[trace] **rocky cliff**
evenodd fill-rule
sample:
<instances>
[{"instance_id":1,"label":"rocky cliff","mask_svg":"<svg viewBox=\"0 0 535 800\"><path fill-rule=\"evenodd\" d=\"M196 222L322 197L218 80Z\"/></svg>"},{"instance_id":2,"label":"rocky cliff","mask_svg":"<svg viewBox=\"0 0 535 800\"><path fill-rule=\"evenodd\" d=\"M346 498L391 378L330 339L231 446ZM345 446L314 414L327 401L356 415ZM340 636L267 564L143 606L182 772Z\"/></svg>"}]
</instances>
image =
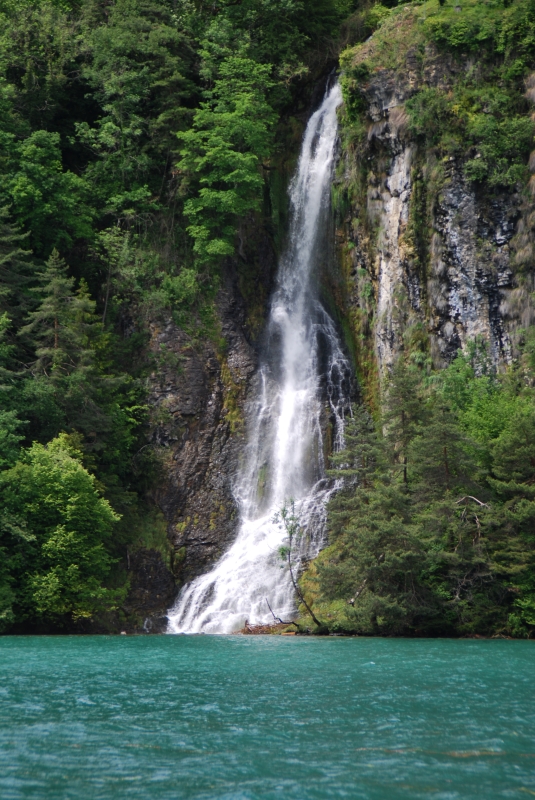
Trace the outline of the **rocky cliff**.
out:
<instances>
[{"instance_id":1,"label":"rocky cliff","mask_svg":"<svg viewBox=\"0 0 535 800\"><path fill-rule=\"evenodd\" d=\"M151 440L158 446L163 458L163 479L152 496L165 515L169 537L174 549L173 570L178 585L206 570L222 553L235 532L236 507L232 492L233 484L244 443L244 408L249 382L255 368L257 355L247 315L247 307L239 287L238 275L233 265L228 263L215 304L219 334L217 342L211 337L194 340L170 318L152 325L151 349L158 355L158 370L151 375L149 400L155 421ZM266 298L273 272L272 251L268 243L266 251L269 256L261 266L264 286L258 286L258 296Z\"/></svg>"},{"instance_id":2,"label":"rocky cliff","mask_svg":"<svg viewBox=\"0 0 535 800\"><path fill-rule=\"evenodd\" d=\"M401 349L419 350L438 369L448 363L458 351L478 343L493 364L506 364L513 358L520 329L531 323L530 281L522 267L530 231L531 198L523 180L488 178L491 168L483 123L497 135L511 121L493 103L493 92L506 90L482 56L437 45L430 22L435 8L428 2L425 7L411 6L388 12L378 31L367 42L347 50L342 59L345 108L342 114L342 148L335 193L338 211L338 244L345 280L344 313L351 319L361 377L369 381L384 374ZM510 96L516 95L520 121L530 124L524 82L518 81ZM517 142L524 152L505 153L505 160L517 158L520 178L529 156L525 143ZM469 115L483 118L479 140ZM470 105L464 118L458 110L465 97Z\"/></svg>"}]
</instances>

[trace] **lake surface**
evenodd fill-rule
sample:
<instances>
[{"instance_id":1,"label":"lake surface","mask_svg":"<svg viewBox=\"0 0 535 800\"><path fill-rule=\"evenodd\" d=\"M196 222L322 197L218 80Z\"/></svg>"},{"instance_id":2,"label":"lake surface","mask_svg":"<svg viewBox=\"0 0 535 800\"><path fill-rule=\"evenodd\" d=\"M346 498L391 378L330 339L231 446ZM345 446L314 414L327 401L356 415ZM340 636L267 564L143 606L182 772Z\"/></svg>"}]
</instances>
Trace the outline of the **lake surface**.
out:
<instances>
[{"instance_id":1,"label":"lake surface","mask_svg":"<svg viewBox=\"0 0 535 800\"><path fill-rule=\"evenodd\" d=\"M367 798L381 800L428 798L535 798L535 642L513 641L352 639L291 637L122 636L114 637L0 637L0 795L1 799L78 800L137 798L144 800L284 798Z\"/></svg>"}]
</instances>

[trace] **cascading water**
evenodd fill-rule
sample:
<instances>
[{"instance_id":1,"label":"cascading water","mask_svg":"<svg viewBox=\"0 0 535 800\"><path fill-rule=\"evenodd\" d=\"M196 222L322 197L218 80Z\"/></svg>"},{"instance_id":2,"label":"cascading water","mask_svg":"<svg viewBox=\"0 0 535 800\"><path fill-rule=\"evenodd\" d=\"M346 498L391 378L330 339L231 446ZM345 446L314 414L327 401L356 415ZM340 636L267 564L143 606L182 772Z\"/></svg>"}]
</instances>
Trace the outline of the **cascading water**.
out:
<instances>
[{"instance_id":1,"label":"cascading water","mask_svg":"<svg viewBox=\"0 0 535 800\"><path fill-rule=\"evenodd\" d=\"M323 434L326 400L330 411L334 450L342 446L344 414L348 406L349 365L341 349L334 324L319 302L318 268L328 252L329 197L337 132L336 110L342 99L338 82L328 90L320 108L312 115L306 128L297 170L290 188L291 212L289 244L279 266L277 286L273 297L254 399L248 410L249 434L244 468L238 478L235 493L242 516L236 540L211 571L185 586L169 616L169 633L188 632L229 633L241 628L246 620L255 623L272 621L266 598L277 615L288 619L295 611L295 599L288 571L283 566L279 553L285 533L274 521L275 514L291 499L308 536L301 543L301 557L315 556L321 546L325 527L325 505L334 487L325 479Z\"/></svg>"}]
</instances>

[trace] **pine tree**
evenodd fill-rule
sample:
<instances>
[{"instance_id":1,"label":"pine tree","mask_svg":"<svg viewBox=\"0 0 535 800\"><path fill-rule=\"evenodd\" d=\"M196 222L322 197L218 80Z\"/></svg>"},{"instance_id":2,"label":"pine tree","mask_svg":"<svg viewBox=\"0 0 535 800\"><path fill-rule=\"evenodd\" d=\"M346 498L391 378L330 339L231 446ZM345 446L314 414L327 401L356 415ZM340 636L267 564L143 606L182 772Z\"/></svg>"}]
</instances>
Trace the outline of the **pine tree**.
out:
<instances>
[{"instance_id":1,"label":"pine tree","mask_svg":"<svg viewBox=\"0 0 535 800\"><path fill-rule=\"evenodd\" d=\"M30 335L35 343L37 359L34 370L38 373L43 372L49 376L66 368L69 363L72 349L71 342L71 334L69 326L73 296L74 278L68 276L66 264L55 248L46 263L45 269L38 273L39 286L37 292L42 298L38 308L28 315L30 322L22 328L21 335Z\"/></svg>"},{"instance_id":2,"label":"pine tree","mask_svg":"<svg viewBox=\"0 0 535 800\"><path fill-rule=\"evenodd\" d=\"M95 303L90 297L86 282L82 281L78 292L74 293L74 279L68 275L68 267L55 249L48 260L44 271L38 273L40 285L37 290L42 299L37 309L28 315L29 323L21 329L21 334L32 338L35 344L36 356L35 373L44 373L53 380L79 369L87 371L93 357L91 346L101 327L95 312Z\"/></svg>"},{"instance_id":3,"label":"pine tree","mask_svg":"<svg viewBox=\"0 0 535 800\"><path fill-rule=\"evenodd\" d=\"M435 395L427 405L425 412L426 420L425 426L412 440L407 447L408 459L412 465L410 485L412 491L422 503L464 486L468 491L476 471L476 466L468 451L470 444L461 429L457 418L440 395Z\"/></svg>"},{"instance_id":4,"label":"pine tree","mask_svg":"<svg viewBox=\"0 0 535 800\"><path fill-rule=\"evenodd\" d=\"M19 384L20 376L17 372L14 363L14 356L15 346L8 341L8 332L12 326L11 321L6 313L0 314L0 470L15 463L20 448L20 444L24 437L21 431L26 423L18 417L17 409L18 399L16 390Z\"/></svg>"},{"instance_id":5,"label":"pine tree","mask_svg":"<svg viewBox=\"0 0 535 800\"><path fill-rule=\"evenodd\" d=\"M419 580L428 563L428 555L414 532L411 520L410 497L404 484L391 469L391 474L379 476L369 488L356 488L352 501L352 514L334 543L320 554L315 565L319 593L318 612L329 623L329 612L335 615L335 627L362 633L406 633L432 612L429 593ZM331 609L322 607L322 602L331 603Z\"/></svg>"},{"instance_id":6,"label":"pine tree","mask_svg":"<svg viewBox=\"0 0 535 800\"><path fill-rule=\"evenodd\" d=\"M425 428L418 433L409 445L409 460L412 466L409 483L411 495L412 517L415 534L430 557L426 571L421 577L423 584L433 593L440 612L442 630L461 633L480 632L488 633L499 614L497 607L500 590L494 569L490 543L485 536L486 523L492 514L491 495L484 483L478 482L478 469L473 455L477 450L476 444L463 433L458 419L441 392L434 392L427 404Z\"/></svg>"},{"instance_id":7,"label":"pine tree","mask_svg":"<svg viewBox=\"0 0 535 800\"><path fill-rule=\"evenodd\" d=\"M346 450L334 460L340 464L340 470L333 470L331 474L345 477L347 487L329 503L328 522L331 545L321 553L315 563L315 580L317 599L322 616L332 627L364 633L398 633L407 632L435 613L432 594L420 581L420 576L429 564L428 554L415 532L411 517L411 498L407 484L400 478L395 449L399 439L384 439L374 427L371 418L364 409L356 409L353 420L347 425Z\"/></svg>"},{"instance_id":8,"label":"pine tree","mask_svg":"<svg viewBox=\"0 0 535 800\"><path fill-rule=\"evenodd\" d=\"M28 234L21 234L20 230L9 221L9 211L5 208L0 208L0 313L9 312L11 318L18 324L30 305L30 298L27 287L31 279L33 267L29 259L30 251L24 249L23 245L28 238Z\"/></svg>"},{"instance_id":9,"label":"pine tree","mask_svg":"<svg viewBox=\"0 0 535 800\"><path fill-rule=\"evenodd\" d=\"M347 420L344 433L345 449L333 455L331 461L332 467L328 472L330 477L343 483L340 489L334 496L329 505L329 536L332 542L352 516L355 496L355 487L368 488L375 475L385 470L388 461L383 437L378 434L372 417L364 406L353 406L352 417Z\"/></svg>"},{"instance_id":10,"label":"pine tree","mask_svg":"<svg viewBox=\"0 0 535 800\"><path fill-rule=\"evenodd\" d=\"M425 419L425 408L420 395L421 376L416 366L405 364L404 360L400 357L394 365L386 388L383 415L383 422L386 438L390 446L396 462L402 466L404 484L408 484L408 451L410 443Z\"/></svg>"},{"instance_id":11,"label":"pine tree","mask_svg":"<svg viewBox=\"0 0 535 800\"><path fill-rule=\"evenodd\" d=\"M61 430L76 430L93 439L111 429L111 419L103 406L109 405L109 398L103 394L105 386L113 383L113 379L105 376L98 365L97 347L103 335L103 326L95 311L96 304L90 297L86 282L82 280L78 291L74 293L74 279L68 275L67 266L55 249L46 263L46 267L39 275L40 284L38 291L42 299L37 309L28 315L28 323L20 332L35 348L36 359L31 369L31 374L25 382L25 394L30 407L30 414L38 417L36 427L45 429L48 436L55 435ZM36 408L31 408L33 400Z\"/></svg>"},{"instance_id":12,"label":"pine tree","mask_svg":"<svg viewBox=\"0 0 535 800\"><path fill-rule=\"evenodd\" d=\"M492 445L492 474L488 481L501 502L496 504L496 510L488 521L486 534L492 544L492 554L496 572L502 579L513 601L513 609L509 618L510 630L516 635L533 636L535 631L535 407L531 397L531 404L518 408L501 434Z\"/></svg>"}]
</instances>

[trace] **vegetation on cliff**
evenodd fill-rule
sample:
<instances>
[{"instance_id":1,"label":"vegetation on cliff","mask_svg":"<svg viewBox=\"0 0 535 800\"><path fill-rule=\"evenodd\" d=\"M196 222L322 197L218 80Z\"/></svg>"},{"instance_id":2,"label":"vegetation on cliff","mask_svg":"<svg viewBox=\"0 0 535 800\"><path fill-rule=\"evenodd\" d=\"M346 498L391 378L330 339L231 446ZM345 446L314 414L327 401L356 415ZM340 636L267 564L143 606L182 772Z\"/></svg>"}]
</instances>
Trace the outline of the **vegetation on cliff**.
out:
<instances>
[{"instance_id":1,"label":"vegetation on cliff","mask_svg":"<svg viewBox=\"0 0 535 800\"><path fill-rule=\"evenodd\" d=\"M159 468L147 443L148 417L146 376L154 367L147 348L149 319L171 315L194 336L221 338L212 311L221 260L240 249L244 224L262 224L271 161L280 146L279 120L288 117L297 89L320 74L333 51L332 38L352 7L349 0L226 0L209 6L194 0L4 0L0 1L0 480L0 631L15 624L47 630L120 607L129 581L118 563L140 543L161 539L161 525L143 499Z\"/></svg>"}]
</instances>

